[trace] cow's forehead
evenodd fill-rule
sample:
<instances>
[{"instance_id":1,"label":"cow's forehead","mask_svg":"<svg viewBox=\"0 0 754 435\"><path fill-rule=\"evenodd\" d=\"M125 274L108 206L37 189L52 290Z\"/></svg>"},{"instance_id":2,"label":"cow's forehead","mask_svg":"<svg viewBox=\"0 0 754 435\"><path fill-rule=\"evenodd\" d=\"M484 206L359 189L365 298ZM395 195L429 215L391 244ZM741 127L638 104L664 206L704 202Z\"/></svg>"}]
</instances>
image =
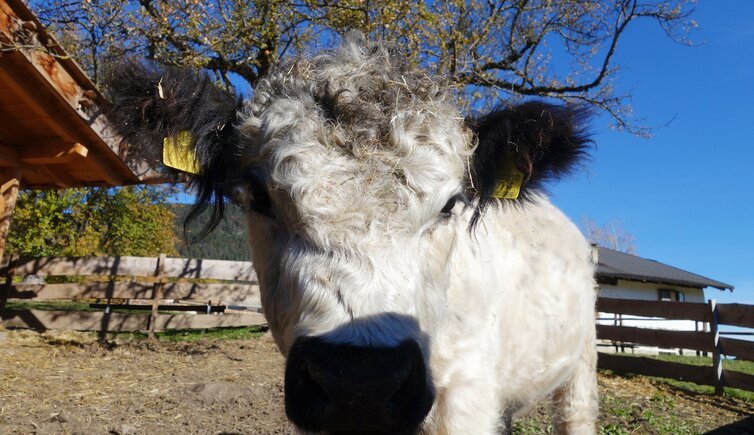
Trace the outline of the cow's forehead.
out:
<instances>
[{"instance_id":1,"label":"cow's forehead","mask_svg":"<svg viewBox=\"0 0 754 435\"><path fill-rule=\"evenodd\" d=\"M388 215L403 211L421 218L422 207L447 200L447 195L460 188L471 146L470 137L447 89L421 71L402 64L399 58L382 47L368 50L356 43L346 43L337 51L311 59L301 59L279 67L258 85L253 99L248 103L241 128L246 156L270 171L270 177L276 188L286 191L303 213L334 213L344 218L344 211L373 214L377 210ZM382 219L372 215L360 218L373 221Z\"/></svg>"},{"instance_id":2,"label":"cow's forehead","mask_svg":"<svg viewBox=\"0 0 754 435\"><path fill-rule=\"evenodd\" d=\"M323 146L337 147L356 156L375 153L399 159L414 152L414 145L432 145L438 152L453 155L467 149L462 119L444 82L431 78L423 71L404 63L404 56L390 51L382 45L365 46L358 41L347 41L336 50L311 59L303 57L279 66L256 86L254 97L247 106L245 118L247 125L259 128L263 141L275 138L288 142L303 139L296 134L319 140Z\"/></svg>"}]
</instances>

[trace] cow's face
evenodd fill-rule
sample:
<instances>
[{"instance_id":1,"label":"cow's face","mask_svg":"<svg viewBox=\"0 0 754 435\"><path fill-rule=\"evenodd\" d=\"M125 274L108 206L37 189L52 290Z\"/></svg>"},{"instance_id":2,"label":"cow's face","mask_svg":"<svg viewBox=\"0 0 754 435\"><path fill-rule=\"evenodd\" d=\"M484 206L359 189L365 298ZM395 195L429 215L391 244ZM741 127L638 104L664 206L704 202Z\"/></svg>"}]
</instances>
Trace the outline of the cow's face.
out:
<instances>
[{"instance_id":1,"label":"cow's face","mask_svg":"<svg viewBox=\"0 0 754 435\"><path fill-rule=\"evenodd\" d=\"M568 171L582 152L587 139L579 125L585 113L578 108L529 103L491 113L473 121L464 121L452 104L449 92L422 72L401 66L401 61L379 45L350 40L333 53L280 67L256 87L253 99L240 108L233 97L215 88L205 76L173 70L162 71L127 63L111 80L116 105L112 114L122 135L155 161L161 157L164 138L188 131L201 169L192 178L198 190L198 211L213 203L216 219L222 215L223 201L229 199L246 209L254 263L260 282L265 313L278 346L286 356L286 411L293 422L306 431L413 433L433 406L430 338L437 337L447 318L447 297L455 275L464 272L453 264L456 243L472 243L465 236L489 204L497 204L501 181L516 179L523 198L542 181Z\"/></svg>"},{"instance_id":2,"label":"cow's face","mask_svg":"<svg viewBox=\"0 0 754 435\"><path fill-rule=\"evenodd\" d=\"M457 216L463 212L465 170L470 160L470 137L461 118L430 79L416 74L384 77L384 57L349 53L349 59L323 58L290 66L260 84L240 126L242 165L233 190L236 201L248 211L249 232L255 266L262 290L265 313L280 350L289 357L286 381L288 412L294 422L308 430L361 428L393 432L412 431L431 407L433 389L428 369L429 341L444 317L450 277L449 261L459 225ZM333 72L327 65L337 62L339 69Z\"/></svg>"}]
</instances>

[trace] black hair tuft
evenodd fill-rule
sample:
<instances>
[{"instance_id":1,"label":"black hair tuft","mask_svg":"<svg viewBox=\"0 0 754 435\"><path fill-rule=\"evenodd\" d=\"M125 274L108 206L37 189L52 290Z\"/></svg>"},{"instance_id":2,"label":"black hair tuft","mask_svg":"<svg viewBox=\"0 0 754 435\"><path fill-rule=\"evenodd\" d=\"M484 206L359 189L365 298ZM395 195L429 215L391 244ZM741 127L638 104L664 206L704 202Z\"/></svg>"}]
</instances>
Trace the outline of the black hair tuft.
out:
<instances>
[{"instance_id":1,"label":"black hair tuft","mask_svg":"<svg viewBox=\"0 0 754 435\"><path fill-rule=\"evenodd\" d=\"M475 134L478 142L473 158L471 172L478 198L478 204L471 222L472 229L487 206L498 201L493 195L500 180L506 176L506 169L515 166L523 175L523 183L518 201L526 201L533 192L542 190L545 183L569 174L579 161L587 155L588 145L592 142L585 126L592 113L587 107L575 105L556 105L543 102L534 101L507 108L495 110L477 119L468 120L467 124Z\"/></svg>"},{"instance_id":2,"label":"black hair tuft","mask_svg":"<svg viewBox=\"0 0 754 435\"><path fill-rule=\"evenodd\" d=\"M118 132L129 145L129 153L147 161L152 166L175 176L180 172L162 165L163 139L185 131L190 132L196 157L200 165L200 174L189 174L189 184L196 189L197 199L184 223L184 234L188 225L211 205L212 209L209 221L194 239L202 239L218 225L223 216L226 181L229 170L238 159L238 133L236 125L236 115L241 107L241 98L217 87L206 73L173 67L162 68L155 65L132 60L123 62L112 69L107 80L113 105L108 115Z\"/></svg>"}]
</instances>

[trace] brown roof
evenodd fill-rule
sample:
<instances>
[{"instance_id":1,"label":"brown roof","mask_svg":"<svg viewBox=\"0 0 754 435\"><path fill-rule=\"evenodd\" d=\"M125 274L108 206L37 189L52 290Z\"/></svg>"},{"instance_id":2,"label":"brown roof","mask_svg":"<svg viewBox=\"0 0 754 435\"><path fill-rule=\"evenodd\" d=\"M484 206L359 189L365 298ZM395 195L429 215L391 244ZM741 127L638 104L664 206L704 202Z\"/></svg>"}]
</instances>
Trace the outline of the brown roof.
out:
<instances>
[{"instance_id":1,"label":"brown roof","mask_svg":"<svg viewBox=\"0 0 754 435\"><path fill-rule=\"evenodd\" d=\"M596 274L598 278L608 278L676 285L699 288L712 287L722 290L728 289L733 290L733 286L653 260L648 259L602 247L599 247Z\"/></svg>"},{"instance_id":2,"label":"brown roof","mask_svg":"<svg viewBox=\"0 0 754 435\"><path fill-rule=\"evenodd\" d=\"M120 138L113 133L107 119L102 113L108 102L81 69L46 31L37 18L22 0L0 0L0 47L38 46L0 52L0 171L9 170L20 176L24 187L34 188L91 186L96 185L115 186L154 181L153 173L127 164L120 157Z\"/></svg>"}]
</instances>

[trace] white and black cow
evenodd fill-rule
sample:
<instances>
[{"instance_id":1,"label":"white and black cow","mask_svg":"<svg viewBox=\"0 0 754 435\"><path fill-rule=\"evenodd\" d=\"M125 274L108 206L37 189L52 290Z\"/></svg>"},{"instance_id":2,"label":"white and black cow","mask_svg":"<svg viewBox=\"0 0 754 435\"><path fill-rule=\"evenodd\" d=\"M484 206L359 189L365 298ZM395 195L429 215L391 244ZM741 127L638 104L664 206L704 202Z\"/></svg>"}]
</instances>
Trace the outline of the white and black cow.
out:
<instances>
[{"instance_id":1,"label":"white and black cow","mask_svg":"<svg viewBox=\"0 0 754 435\"><path fill-rule=\"evenodd\" d=\"M584 129L585 110L532 101L467 120L460 114L449 86L411 67L397 50L353 35L334 51L281 64L255 86L253 98L246 102L215 87L204 74L131 63L120 66L110 77L115 104L112 114L125 140L154 162L161 161L164 137L189 136L200 169L190 177L197 191L196 212L212 207L213 224L222 216L224 201L232 201L247 210L249 239L261 288L264 311L279 350L286 356L285 401L287 416L303 433L486 434L504 430L512 414L540 398L553 397L553 421L558 433L593 434L597 409L593 268L589 246L576 228L541 192L542 183L568 172L580 160L589 141ZM521 183L518 199L498 199L514 195Z\"/></svg>"}]
</instances>

